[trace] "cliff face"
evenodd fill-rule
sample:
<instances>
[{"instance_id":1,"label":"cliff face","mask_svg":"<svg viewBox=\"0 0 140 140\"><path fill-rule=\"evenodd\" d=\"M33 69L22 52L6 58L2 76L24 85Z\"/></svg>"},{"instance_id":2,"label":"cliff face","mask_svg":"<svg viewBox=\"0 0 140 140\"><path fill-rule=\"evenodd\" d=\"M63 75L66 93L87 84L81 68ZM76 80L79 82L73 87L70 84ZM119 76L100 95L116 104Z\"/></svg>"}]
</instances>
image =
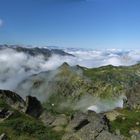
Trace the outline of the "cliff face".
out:
<instances>
[{"instance_id":1,"label":"cliff face","mask_svg":"<svg viewBox=\"0 0 140 140\"><path fill-rule=\"evenodd\" d=\"M24 111L25 103L25 101L17 94L11 91L5 90L0 90L0 100L2 101L13 108L19 110L17 109Z\"/></svg>"}]
</instances>

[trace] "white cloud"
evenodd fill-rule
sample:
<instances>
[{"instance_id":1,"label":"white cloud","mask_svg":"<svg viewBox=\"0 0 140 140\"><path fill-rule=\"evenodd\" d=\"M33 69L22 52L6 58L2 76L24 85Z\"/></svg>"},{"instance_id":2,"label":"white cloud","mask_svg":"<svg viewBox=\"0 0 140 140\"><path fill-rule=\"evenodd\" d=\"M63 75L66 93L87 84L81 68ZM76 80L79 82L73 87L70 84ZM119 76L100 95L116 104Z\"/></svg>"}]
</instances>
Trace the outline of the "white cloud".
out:
<instances>
[{"instance_id":1,"label":"white cloud","mask_svg":"<svg viewBox=\"0 0 140 140\"><path fill-rule=\"evenodd\" d=\"M72 54L76 56L75 60L75 64L80 64L78 65L84 66L90 68L103 66L107 65L122 66L120 65L127 66L132 65L138 63L136 62L140 61L140 51L138 50L127 50L129 51L118 50L112 49L114 50L88 50L90 51L83 50L79 50L75 51L66 50L67 52Z\"/></svg>"},{"instance_id":2,"label":"white cloud","mask_svg":"<svg viewBox=\"0 0 140 140\"><path fill-rule=\"evenodd\" d=\"M1 50L0 51L0 89L5 89L14 90L24 97L29 94L37 96L38 98L39 99L43 101L47 98L49 93L49 89L45 90L47 86L42 85L42 87L38 89L30 89L31 85L30 80L23 85L23 87L17 90L17 85L22 81L32 75L43 71L51 70L55 69L60 66L63 62L66 62L73 66L78 64L79 65L90 68L103 66L111 64L111 65L120 66L120 65L127 66L135 64L140 61L140 51L138 50L130 50L126 51L118 50L112 49L114 50L87 50L89 51L83 50L76 50L70 49L65 51L72 54L76 56L75 57L71 56L66 56L54 55L51 57L46 61L42 55L34 57L30 55L20 52L20 53L15 51L11 49L3 49ZM113 109L117 107L123 107L123 97L118 98L120 99L110 101L102 100L93 97L87 96L89 97L85 97L76 104L75 109L85 109L92 110L98 113L101 112ZM55 75L55 72L46 77L48 81ZM41 75L44 77L47 75ZM43 84L47 85L47 82ZM35 94L36 92L40 94Z\"/></svg>"},{"instance_id":3,"label":"white cloud","mask_svg":"<svg viewBox=\"0 0 140 140\"><path fill-rule=\"evenodd\" d=\"M121 97L118 98L120 99L112 100L101 100L95 101L97 102L93 105L88 107L87 110L96 111L94 112L99 113L109 111L114 109L118 107L121 108L123 108L123 98Z\"/></svg>"},{"instance_id":4,"label":"white cloud","mask_svg":"<svg viewBox=\"0 0 140 140\"><path fill-rule=\"evenodd\" d=\"M139 60L140 62L140 51L134 51L136 50L131 51L113 50L100 50L96 51L92 50L88 51L80 50L74 50L76 51L71 50L67 50L67 52L68 52L75 55L77 57L67 56L52 55L46 62L43 56L38 56L34 57L20 52L20 53L15 51L11 49L3 49L5 50L0 50L0 88L3 89L8 89L12 90L15 89L18 84L19 83L30 75L38 73L42 71L45 71L54 69L58 67L64 62L66 62L73 66L78 64L79 65L90 68L95 67L103 66L111 64L117 66L124 65L126 66L136 64Z\"/></svg>"}]
</instances>

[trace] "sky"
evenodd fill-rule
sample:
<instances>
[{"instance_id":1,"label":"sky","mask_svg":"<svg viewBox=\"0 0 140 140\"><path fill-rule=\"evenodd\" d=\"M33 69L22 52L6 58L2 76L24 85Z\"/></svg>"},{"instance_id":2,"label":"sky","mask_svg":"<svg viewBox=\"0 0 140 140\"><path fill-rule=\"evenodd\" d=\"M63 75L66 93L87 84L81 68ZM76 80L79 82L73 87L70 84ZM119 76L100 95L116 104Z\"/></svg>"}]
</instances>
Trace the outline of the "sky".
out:
<instances>
[{"instance_id":1,"label":"sky","mask_svg":"<svg viewBox=\"0 0 140 140\"><path fill-rule=\"evenodd\" d=\"M0 0L0 44L15 44L26 45L49 46L55 46L71 48L84 48L101 49L108 48L131 49L136 49L140 48L140 0Z\"/></svg>"}]
</instances>

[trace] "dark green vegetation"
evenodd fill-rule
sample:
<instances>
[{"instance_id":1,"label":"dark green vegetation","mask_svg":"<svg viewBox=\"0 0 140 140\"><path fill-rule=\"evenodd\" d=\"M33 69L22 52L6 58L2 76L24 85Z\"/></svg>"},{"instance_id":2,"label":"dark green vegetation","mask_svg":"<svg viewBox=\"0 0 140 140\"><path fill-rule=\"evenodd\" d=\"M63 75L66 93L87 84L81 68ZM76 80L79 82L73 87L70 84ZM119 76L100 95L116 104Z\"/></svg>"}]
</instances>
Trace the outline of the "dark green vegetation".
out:
<instances>
[{"instance_id":1,"label":"dark green vegetation","mask_svg":"<svg viewBox=\"0 0 140 140\"><path fill-rule=\"evenodd\" d=\"M110 122L111 127L111 131L115 132L116 129L120 130L120 133L125 136L130 137L130 131L132 130L136 130L140 131L140 110L136 110L134 109L132 110L128 109L125 109L117 111L121 114L116 118L116 120Z\"/></svg>"},{"instance_id":2,"label":"dark green vegetation","mask_svg":"<svg viewBox=\"0 0 140 140\"><path fill-rule=\"evenodd\" d=\"M2 100L0 100L0 109L4 108L4 109L12 112L12 115L8 118L4 120L0 120L0 134L5 133L7 133L6 134L10 140L47 140L45 139L54 140L60 140L62 136L63 132L60 132L58 133L52 130L52 128L44 126L44 124L40 121L30 116L20 112L19 111L12 108L8 105Z\"/></svg>"}]
</instances>

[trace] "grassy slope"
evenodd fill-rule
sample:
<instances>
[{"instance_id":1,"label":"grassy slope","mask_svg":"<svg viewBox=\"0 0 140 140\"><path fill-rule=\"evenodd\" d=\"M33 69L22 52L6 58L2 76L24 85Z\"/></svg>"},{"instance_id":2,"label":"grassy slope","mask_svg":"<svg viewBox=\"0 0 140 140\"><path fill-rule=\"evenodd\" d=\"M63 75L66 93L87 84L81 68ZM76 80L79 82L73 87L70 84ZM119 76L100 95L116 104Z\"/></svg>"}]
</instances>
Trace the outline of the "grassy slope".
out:
<instances>
[{"instance_id":1,"label":"grassy slope","mask_svg":"<svg viewBox=\"0 0 140 140\"><path fill-rule=\"evenodd\" d=\"M8 137L12 140L17 140L15 139L22 140L47 140L45 139L52 140L60 140L62 135L60 132L59 134L51 130L51 128L48 128L43 125L40 121L33 118L29 116L17 111L18 110L14 110L11 108L1 100L0 101L0 108L6 108L14 112L12 116L6 120L0 122L0 134L5 133L6 133Z\"/></svg>"},{"instance_id":2,"label":"grassy slope","mask_svg":"<svg viewBox=\"0 0 140 140\"><path fill-rule=\"evenodd\" d=\"M111 127L111 131L113 131L113 132L117 129L119 129L121 134L128 137L130 136L129 131L132 130L139 130L140 132L140 124L138 125L135 124L138 122L140 123L140 110L133 110L123 109L118 111L120 112L118 113L121 113L121 115L117 117L117 119L111 122L110 123ZM124 117L124 121L123 119Z\"/></svg>"},{"instance_id":3,"label":"grassy slope","mask_svg":"<svg viewBox=\"0 0 140 140\"><path fill-rule=\"evenodd\" d=\"M109 65L110 66L99 67L101 68L88 69L84 70L84 75L91 79L96 86L98 87L98 91L97 91L100 97L106 98L113 96L117 96L123 93L128 88L131 86L136 85L134 84L138 81L140 81L140 75L139 77L137 73L140 69L140 65L131 66L127 67L116 67Z\"/></svg>"},{"instance_id":4,"label":"grassy slope","mask_svg":"<svg viewBox=\"0 0 140 140\"><path fill-rule=\"evenodd\" d=\"M53 85L55 86L52 86L54 90L52 94L49 99L44 105L46 109L50 110L54 113L64 113L68 114L70 112L71 114L71 106L73 105L86 95L90 95L98 97L109 100L110 99L112 100L114 97L114 100L120 96L118 95L122 95L125 94L128 89L129 91L129 88L135 87L136 83L140 82L140 76L138 76L138 75L140 68L140 64L136 65L127 67L119 67L111 66L111 65L98 68L89 69L87 68L79 67L75 68L68 66L70 65L65 64L59 68L59 70L57 74L52 81ZM62 108L59 108L61 103L63 104L64 101L65 105L66 106L63 106L63 110L61 110ZM78 74L77 70L81 71L81 74ZM50 105L55 102L55 106Z\"/></svg>"}]
</instances>

